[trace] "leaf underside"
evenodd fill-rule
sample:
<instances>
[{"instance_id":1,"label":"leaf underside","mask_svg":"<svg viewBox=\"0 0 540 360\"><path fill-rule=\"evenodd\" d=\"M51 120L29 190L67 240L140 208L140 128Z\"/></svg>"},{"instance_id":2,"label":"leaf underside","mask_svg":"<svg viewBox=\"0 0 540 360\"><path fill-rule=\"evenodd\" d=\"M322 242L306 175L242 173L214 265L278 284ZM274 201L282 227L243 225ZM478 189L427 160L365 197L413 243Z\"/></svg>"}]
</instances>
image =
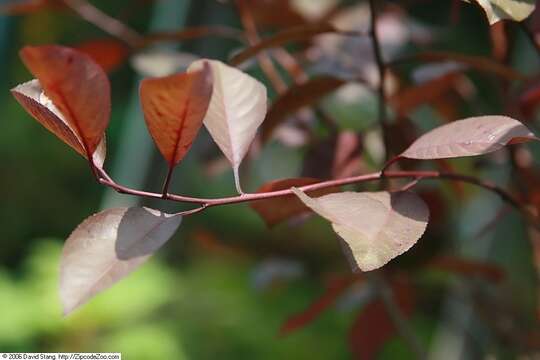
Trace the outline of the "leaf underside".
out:
<instances>
[{"instance_id":1,"label":"leaf underside","mask_svg":"<svg viewBox=\"0 0 540 360\"><path fill-rule=\"evenodd\" d=\"M374 270L384 265L392 259L410 249L422 235L426 228L429 216L429 210L421 198L410 192L365 192L361 193L351 192L345 192L327 195L317 198L311 198L296 188L292 188L293 192L310 208L324 218L330 221L334 230L343 240L346 246L344 249L354 268L364 271Z\"/></svg>"},{"instance_id":2,"label":"leaf underside","mask_svg":"<svg viewBox=\"0 0 540 360\"><path fill-rule=\"evenodd\" d=\"M62 255L60 270L60 296L65 314L69 313L89 300L98 293L108 288L132 272L142 264L174 234L181 222L182 217L178 215L171 215L147 208L136 208L119 208L105 210L88 218L79 225L66 241Z\"/></svg>"}]
</instances>

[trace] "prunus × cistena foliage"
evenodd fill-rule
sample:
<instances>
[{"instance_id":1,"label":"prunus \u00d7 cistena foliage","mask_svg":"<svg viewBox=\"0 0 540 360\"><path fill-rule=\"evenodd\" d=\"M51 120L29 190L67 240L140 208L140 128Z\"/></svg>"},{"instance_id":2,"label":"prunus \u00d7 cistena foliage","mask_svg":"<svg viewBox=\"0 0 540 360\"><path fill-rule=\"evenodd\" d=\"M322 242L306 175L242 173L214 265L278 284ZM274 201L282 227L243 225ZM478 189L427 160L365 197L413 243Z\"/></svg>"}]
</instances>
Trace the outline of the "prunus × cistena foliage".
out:
<instances>
[{"instance_id":1,"label":"prunus \u00d7 cistena foliage","mask_svg":"<svg viewBox=\"0 0 540 360\"><path fill-rule=\"evenodd\" d=\"M410 312L407 289L390 268L387 272L372 272L413 247L426 231L430 218L429 197L419 196L418 189L428 181L436 187L448 182L458 190L466 183L495 194L520 213L531 231L537 231L539 223L531 191L523 193L497 185L492 180L457 171L447 159L485 155L507 148L517 177L537 172L532 166L515 160L530 147L518 144L539 140L524 122L532 121L531 109L540 99L538 87L530 87L518 94L517 110L511 116L486 114L458 119L453 100L444 95L452 91L467 100L470 83L464 76L465 69L488 74L507 84L523 82L527 78L498 59L440 51L419 51L402 58L391 59L383 53L388 22L396 14L406 18L406 6L397 11L400 2L360 2L368 24L364 30L339 27L331 15L280 29L269 35L261 35L257 27L261 9L247 1L238 0L236 4L243 31L224 28L184 29L176 33L143 35L96 9L93 17L85 17L89 3L68 0L64 4L117 39L107 44L109 53L117 52L116 63L105 62L92 50L56 45L24 46L19 55L34 79L12 88L12 95L29 114L87 161L90 173L98 183L125 195L190 204L191 209L171 214L145 207L106 209L84 220L66 240L61 260L60 292L64 313L68 314L139 267L192 217L212 207L246 203L271 227L297 217L312 214L327 220L353 271L328 296L335 298L353 284L367 280L375 284L397 330L403 332L403 316ZM245 46L228 59L183 57L183 71L144 78L140 84L139 100L148 131L168 167L161 190L153 192L130 188L115 181L106 170L106 133L111 115L111 91L107 71L161 41L176 41L209 34L241 39ZM312 130L317 122L333 140L326 150L333 155L331 167L315 157L315 168L325 175L273 180L264 184L255 192L244 192L240 167L250 150L256 162L256 151L293 128L304 139L321 135ZM230 164L237 195L207 198L170 193L169 188L175 169L180 166L203 126ZM343 128L321 105L322 98L346 86L359 84L372 92L377 102L376 131L354 133ZM466 8L485 12L495 44L500 51L511 51L501 45L509 35L498 27L517 24L538 52L539 47L533 30L524 22L535 9L534 2L509 0L453 1L453 9ZM354 56L351 44L359 40L369 54L368 59L357 58L364 67L353 77L329 73L321 75L311 70L309 47L317 47L320 36L331 36L335 41L326 45L336 58ZM410 118L411 111L425 104L431 104L447 117L445 123L423 132ZM432 266L472 276L488 272L486 268L472 262L447 258ZM424 79L410 86L401 78L400 66L406 62L423 66ZM269 102L266 85L243 69L259 66L275 94ZM290 318L281 330L285 333L305 325L311 317ZM385 291L395 296L394 302L384 296ZM414 338L407 340L421 353ZM290 43L303 43L292 51ZM47 7L48 1L41 1L40 6ZM401 316L392 314L392 306Z\"/></svg>"}]
</instances>

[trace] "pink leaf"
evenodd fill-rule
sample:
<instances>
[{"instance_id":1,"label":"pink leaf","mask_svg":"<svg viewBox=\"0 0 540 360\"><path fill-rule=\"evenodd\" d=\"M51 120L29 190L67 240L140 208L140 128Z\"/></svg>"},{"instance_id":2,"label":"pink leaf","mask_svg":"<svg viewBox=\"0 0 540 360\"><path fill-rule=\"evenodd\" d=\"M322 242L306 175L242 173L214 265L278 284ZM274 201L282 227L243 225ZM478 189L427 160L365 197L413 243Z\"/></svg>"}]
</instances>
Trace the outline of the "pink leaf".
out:
<instances>
[{"instance_id":1,"label":"pink leaf","mask_svg":"<svg viewBox=\"0 0 540 360\"><path fill-rule=\"evenodd\" d=\"M483 116L469 118L452 122L434 129L420 137L399 156L412 159L438 159L480 155L495 151L509 144L519 143L538 139L528 128L518 121L505 116Z\"/></svg>"},{"instance_id":2,"label":"pink leaf","mask_svg":"<svg viewBox=\"0 0 540 360\"><path fill-rule=\"evenodd\" d=\"M60 295L64 310L64 314L68 314L100 292L108 288L132 272L142 264L172 236L180 224L182 217L178 215L171 215L147 208L118 208L105 210L88 218L78 226L65 243L62 255L60 270Z\"/></svg>"}]
</instances>

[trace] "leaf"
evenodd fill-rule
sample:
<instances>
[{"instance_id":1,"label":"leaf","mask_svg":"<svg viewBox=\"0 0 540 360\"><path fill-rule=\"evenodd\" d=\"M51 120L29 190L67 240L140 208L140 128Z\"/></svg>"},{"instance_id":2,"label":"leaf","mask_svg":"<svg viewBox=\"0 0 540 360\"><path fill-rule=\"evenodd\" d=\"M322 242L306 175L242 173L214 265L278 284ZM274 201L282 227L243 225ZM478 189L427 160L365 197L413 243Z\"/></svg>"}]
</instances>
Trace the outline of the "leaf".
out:
<instances>
[{"instance_id":1,"label":"leaf","mask_svg":"<svg viewBox=\"0 0 540 360\"><path fill-rule=\"evenodd\" d=\"M516 104L524 115L529 118L533 117L534 112L538 106L540 102L540 83L538 78L531 80L528 84L527 83L524 87L520 92L517 99L515 100Z\"/></svg>"},{"instance_id":2,"label":"leaf","mask_svg":"<svg viewBox=\"0 0 540 360\"><path fill-rule=\"evenodd\" d=\"M369 271L379 268L397 256L402 254L412 247L425 231L429 216L429 209L418 196L410 192L361 192L345 192L327 195L317 198L311 198L298 189L292 188L293 192L309 207L318 214L331 222L334 230L344 241L347 246L346 251L354 266L363 271Z\"/></svg>"},{"instance_id":3,"label":"leaf","mask_svg":"<svg viewBox=\"0 0 540 360\"><path fill-rule=\"evenodd\" d=\"M241 162L245 156L255 136L257 129L263 121L267 110L267 94L265 86L255 79L247 74L216 60L203 60L195 61L188 69L188 73L195 71L203 67L206 62L210 65L214 80L212 97L204 120L204 124L212 137L232 165L234 173L236 187L239 193L243 193L241 189L238 171Z\"/></svg>"},{"instance_id":4,"label":"leaf","mask_svg":"<svg viewBox=\"0 0 540 360\"><path fill-rule=\"evenodd\" d=\"M280 335L286 335L294 331L304 327L315 320L321 313L334 304L337 299L356 281L358 280L356 277L350 276L348 277L335 279L328 287L321 296L316 299L307 309L297 314L290 316L280 329Z\"/></svg>"},{"instance_id":5,"label":"leaf","mask_svg":"<svg viewBox=\"0 0 540 360\"><path fill-rule=\"evenodd\" d=\"M516 21L521 21L527 18L535 9L535 0L474 0L485 12L491 26L501 20L508 19ZM470 3L472 0L463 0Z\"/></svg>"},{"instance_id":6,"label":"leaf","mask_svg":"<svg viewBox=\"0 0 540 360\"><path fill-rule=\"evenodd\" d=\"M238 53L234 57L230 59L229 63L232 65L237 66L266 49L278 47L282 46L290 42L310 39L315 36L325 33L340 32L332 24L326 23L318 23L314 24L302 25L284 30L264 39L253 46L249 47Z\"/></svg>"},{"instance_id":7,"label":"leaf","mask_svg":"<svg viewBox=\"0 0 540 360\"><path fill-rule=\"evenodd\" d=\"M469 118L452 122L434 129L419 138L399 156L412 159L438 159L480 155L495 151L509 144L519 143L537 139L531 131L517 120L504 116L482 116Z\"/></svg>"},{"instance_id":8,"label":"leaf","mask_svg":"<svg viewBox=\"0 0 540 360\"><path fill-rule=\"evenodd\" d=\"M103 168L106 157L107 148L106 141L106 136L104 135L101 141L96 149L93 154L93 164L99 168Z\"/></svg>"},{"instance_id":9,"label":"leaf","mask_svg":"<svg viewBox=\"0 0 540 360\"><path fill-rule=\"evenodd\" d=\"M184 72L190 64L199 59L198 57L192 54L175 51L166 48L164 49L154 49L150 51L142 52L138 53L131 58L131 65L141 76L162 77L172 75L178 72Z\"/></svg>"},{"instance_id":10,"label":"leaf","mask_svg":"<svg viewBox=\"0 0 540 360\"><path fill-rule=\"evenodd\" d=\"M84 157L87 158L82 141L72 127L67 122L64 116L45 94L38 80L34 79L17 86L11 90L12 94L22 107L33 117L48 130L54 134L63 141ZM105 136L102 140L93 155L95 166L102 167L105 159L106 151Z\"/></svg>"},{"instance_id":11,"label":"leaf","mask_svg":"<svg viewBox=\"0 0 540 360\"><path fill-rule=\"evenodd\" d=\"M342 132L337 135L336 144L332 168L332 178L343 178L358 175L362 172L362 168L363 164L362 155L363 146L361 137L356 132L348 130Z\"/></svg>"},{"instance_id":12,"label":"leaf","mask_svg":"<svg viewBox=\"0 0 540 360\"><path fill-rule=\"evenodd\" d=\"M286 220L309 211L309 208L302 203L297 197L293 195L256 201L250 203L250 207L258 213L265 222L268 227L272 227ZM291 178L276 180L263 184L257 191L257 193L262 193L289 189L292 187L299 187L316 183L321 180L313 178ZM339 191L339 187L334 187L308 192L312 196L320 196Z\"/></svg>"},{"instance_id":13,"label":"leaf","mask_svg":"<svg viewBox=\"0 0 540 360\"><path fill-rule=\"evenodd\" d=\"M100 142L108 125L111 107L110 98L110 85L107 77L102 68L87 55L70 48L54 45L43 45L45 46L26 47L21 50L20 55L25 64L39 81L46 95L65 117L66 122L82 141L85 154L92 154Z\"/></svg>"},{"instance_id":14,"label":"leaf","mask_svg":"<svg viewBox=\"0 0 540 360\"><path fill-rule=\"evenodd\" d=\"M182 217L178 215L171 215L147 208L133 208L125 208L107 209L88 218L79 225L66 241L62 255L60 270L60 295L65 316L100 292L108 288L132 272L141 265L171 237L180 225Z\"/></svg>"},{"instance_id":15,"label":"leaf","mask_svg":"<svg viewBox=\"0 0 540 360\"><path fill-rule=\"evenodd\" d=\"M357 359L375 359L377 353L387 341L396 335L397 330L392 319L388 313L382 299L377 299L365 306L361 311L354 322L349 334L349 343L352 351ZM413 289L408 282L395 282L392 286L392 295L400 312L408 317L413 313L415 301Z\"/></svg>"},{"instance_id":16,"label":"leaf","mask_svg":"<svg viewBox=\"0 0 540 360\"><path fill-rule=\"evenodd\" d=\"M344 80L330 76L322 76L313 78L302 84L290 86L286 92L279 96L272 105L269 110L266 118L262 126L262 139L264 143L269 140L274 130L290 115L306 106L311 105L330 93L337 89L346 83Z\"/></svg>"},{"instance_id":17,"label":"leaf","mask_svg":"<svg viewBox=\"0 0 540 360\"><path fill-rule=\"evenodd\" d=\"M508 80L522 80L526 78L523 74L505 65L486 57L441 51L426 51L418 53L410 58L414 60L424 62L429 62L452 61L466 65L473 69L482 72L492 73Z\"/></svg>"},{"instance_id":18,"label":"leaf","mask_svg":"<svg viewBox=\"0 0 540 360\"><path fill-rule=\"evenodd\" d=\"M122 43L118 41L109 39L101 39L99 40L94 40L85 42L77 45L75 49L90 56L94 61L102 67L104 71L108 73L113 71L119 67L129 56L129 49Z\"/></svg>"},{"instance_id":19,"label":"leaf","mask_svg":"<svg viewBox=\"0 0 540 360\"><path fill-rule=\"evenodd\" d=\"M5 4L0 4L0 14L13 15L24 15L35 12L43 10L50 8L55 8L62 6L61 2L52 0L15 0Z\"/></svg>"},{"instance_id":20,"label":"leaf","mask_svg":"<svg viewBox=\"0 0 540 360\"><path fill-rule=\"evenodd\" d=\"M459 274L469 277L476 276L484 277L484 278L495 282L499 282L503 280L505 276L504 270L499 266L486 262L470 260L451 256L441 256L432 260L428 265L431 268L442 270Z\"/></svg>"},{"instance_id":21,"label":"leaf","mask_svg":"<svg viewBox=\"0 0 540 360\"><path fill-rule=\"evenodd\" d=\"M158 78L149 78L142 81L140 89L141 104L149 131L159 150L171 167L177 164L189 150L201 126L209 105L212 93L212 73L209 65L205 64L201 70Z\"/></svg>"},{"instance_id":22,"label":"leaf","mask_svg":"<svg viewBox=\"0 0 540 360\"><path fill-rule=\"evenodd\" d=\"M306 20L294 7L291 0L253 0L249 1L250 7L250 11L258 28L265 29L267 28L278 29L288 28L304 24ZM276 9L280 9L277 12Z\"/></svg>"},{"instance_id":23,"label":"leaf","mask_svg":"<svg viewBox=\"0 0 540 360\"><path fill-rule=\"evenodd\" d=\"M421 105L433 102L446 94L455 87L456 81L461 74L454 72L430 80L426 82L408 87L400 91L388 100L392 104L399 116L405 116Z\"/></svg>"}]
</instances>

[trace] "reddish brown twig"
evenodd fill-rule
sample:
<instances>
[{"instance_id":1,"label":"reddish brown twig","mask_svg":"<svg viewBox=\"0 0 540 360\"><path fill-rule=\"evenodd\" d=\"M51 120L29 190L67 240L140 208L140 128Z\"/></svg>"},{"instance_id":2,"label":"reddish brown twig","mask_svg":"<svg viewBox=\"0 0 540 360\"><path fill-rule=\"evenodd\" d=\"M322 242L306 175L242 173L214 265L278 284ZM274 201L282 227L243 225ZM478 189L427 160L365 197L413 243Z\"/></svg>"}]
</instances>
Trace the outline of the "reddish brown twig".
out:
<instances>
[{"instance_id":1,"label":"reddish brown twig","mask_svg":"<svg viewBox=\"0 0 540 360\"><path fill-rule=\"evenodd\" d=\"M141 43L143 38L140 34L120 21L106 14L85 0L63 0L64 3L83 19L96 26L102 30L134 47Z\"/></svg>"},{"instance_id":2,"label":"reddish brown twig","mask_svg":"<svg viewBox=\"0 0 540 360\"><path fill-rule=\"evenodd\" d=\"M518 199L502 188L492 182L481 180L475 177L461 174L435 171L387 171L383 174L378 172L339 179L323 181L298 188L304 192L351 184L357 184L367 182L378 181L389 178L410 178L419 180L430 179L458 181L471 184L488 190L498 195L505 201L521 212L534 227L540 229L534 218ZM274 198L287 196L293 194L290 189L269 192L245 194L219 198L202 198L171 194L163 194L132 189L116 183L103 169L97 169L101 176L100 183L111 188L120 193L149 198L160 199L164 199L176 202L199 204L204 207L197 212L210 207L251 202L264 199Z\"/></svg>"}]
</instances>

